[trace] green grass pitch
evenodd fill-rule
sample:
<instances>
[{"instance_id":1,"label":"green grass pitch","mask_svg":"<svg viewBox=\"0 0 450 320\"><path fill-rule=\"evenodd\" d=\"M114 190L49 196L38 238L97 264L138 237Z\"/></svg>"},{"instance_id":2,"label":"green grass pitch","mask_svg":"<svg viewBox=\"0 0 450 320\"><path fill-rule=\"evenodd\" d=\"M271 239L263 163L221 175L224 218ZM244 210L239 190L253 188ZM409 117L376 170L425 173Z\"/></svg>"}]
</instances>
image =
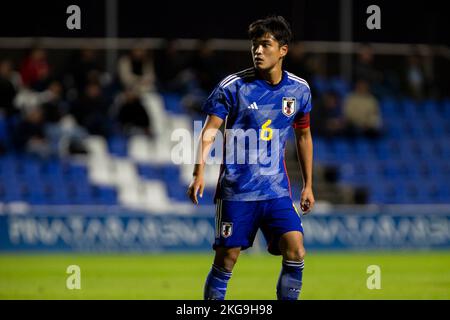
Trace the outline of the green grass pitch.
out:
<instances>
[{"instance_id":1,"label":"green grass pitch","mask_svg":"<svg viewBox=\"0 0 450 320\"><path fill-rule=\"evenodd\" d=\"M212 261L213 252L201 254L160 254L84 255L64 254L44 255L0 254L0 299L157 299L192 300L201 299L204 281ZM450 299L450 252L370 252L366 253L330 252L310 252L306 258L301 299ZM280 258L264 254L257 254L244 252L239 259L228 287L227 299L275 299L275 287L280 268ZM81 290L70 290L66 288L66 280L70 275L65 271L69 265L78 265L81 270ZM369 290L365 284L369 276L366 272L369 265L378 265L381 269L381 289Z\"/></svg>"}]
</instances>

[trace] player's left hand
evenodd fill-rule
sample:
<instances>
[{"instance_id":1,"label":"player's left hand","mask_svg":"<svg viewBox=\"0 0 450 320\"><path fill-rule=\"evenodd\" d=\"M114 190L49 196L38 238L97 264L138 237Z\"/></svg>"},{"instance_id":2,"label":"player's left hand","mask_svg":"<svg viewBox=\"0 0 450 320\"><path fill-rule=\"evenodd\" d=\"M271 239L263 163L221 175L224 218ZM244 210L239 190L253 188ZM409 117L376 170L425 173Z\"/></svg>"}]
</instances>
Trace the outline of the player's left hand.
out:
<instances>
[{"instance_id":1,"label":"player's left hand","mask_svg":"<svg viewBox=\"0 0 450 320\"><path fill-rule=\"evenodd\" d=\"M304 215L308 214L312 209L315 203L315 201L313 193L312 188L308 187L305 187L302 191L301 196L300 207Z\"/></svg>"},{"instance_id":2,"label":"player's left hand","mask_svg":"<svg viewBox=\"0 0 450 320\"><path fill-rule=\"evenodd\" d=\"M188 196L194 204L199 204L197 194L198 192L200 195L200 199L203 195L203 193L205 185L203 174L200 174L195 176L194 175L193 179L188 188L187 193Z\"/></svg>"}]
</instances>

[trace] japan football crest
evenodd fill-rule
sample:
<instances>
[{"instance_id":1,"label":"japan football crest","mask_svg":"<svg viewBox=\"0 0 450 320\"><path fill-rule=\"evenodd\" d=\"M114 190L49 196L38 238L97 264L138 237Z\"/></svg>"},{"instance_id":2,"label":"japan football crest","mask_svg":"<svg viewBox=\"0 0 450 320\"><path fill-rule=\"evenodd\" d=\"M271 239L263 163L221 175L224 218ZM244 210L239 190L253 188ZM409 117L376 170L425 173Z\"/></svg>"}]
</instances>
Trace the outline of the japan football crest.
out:
<instances>
[{"instance_id":1,"label":"japan football crest","mask_svg":"<svg viewBox=\"0 0 450 320\"><path fill-rule=\"evenodd\" d=\"M282 104L282 110L283 114L289 117L295 113L296 103L296 99L293 97L283 97Z\"/></svg>"},{"instance_id":2,"label":"japan football crest","mask_svg":"<svg viewBox=\"0 0 450 320\"><path fill-rule=\"evenodd\" d=\"M232 235L232 231L233 223L226 222L222 222L221 233L224 238L227 238Z\"/></svg>"}]
</instances>

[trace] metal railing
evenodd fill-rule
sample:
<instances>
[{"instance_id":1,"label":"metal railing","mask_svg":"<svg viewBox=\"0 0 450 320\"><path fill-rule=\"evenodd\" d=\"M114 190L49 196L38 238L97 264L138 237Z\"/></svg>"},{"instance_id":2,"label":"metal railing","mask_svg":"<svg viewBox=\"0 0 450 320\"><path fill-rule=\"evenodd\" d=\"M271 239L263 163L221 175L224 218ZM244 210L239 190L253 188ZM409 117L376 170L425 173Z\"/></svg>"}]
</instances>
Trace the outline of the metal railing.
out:
<instances>
[{"instance_id":1,"label":"metal railing","mask_svg":"<svg viewBox=\"0 0 450 320\"><path fill-rule=\"evenodd\" d=\"M130 49L137 46L149 49L162 49L167 41L163 38L67 38L45 37L36 38L32 37L22 37L18 38L6 37L0 37L0 49L26 49L36 45L48 49L75 49L88 48L102 50L117 50ZM435 55L450 59L450 48L442 45L386 43L371 43L374 53L380 55L406 55L414 53L418 53L424 56ZM305 47L305 52L318 53L356 54L363 43L353 42L310 41L302 41ZM246 51L250 49L249 40L241 39L210 39L209 44L212 49L222 51ZM176 39L175 42L176 47L181 50L196 50L199 40L195 39Z\"/></svg>"}]
</instances>

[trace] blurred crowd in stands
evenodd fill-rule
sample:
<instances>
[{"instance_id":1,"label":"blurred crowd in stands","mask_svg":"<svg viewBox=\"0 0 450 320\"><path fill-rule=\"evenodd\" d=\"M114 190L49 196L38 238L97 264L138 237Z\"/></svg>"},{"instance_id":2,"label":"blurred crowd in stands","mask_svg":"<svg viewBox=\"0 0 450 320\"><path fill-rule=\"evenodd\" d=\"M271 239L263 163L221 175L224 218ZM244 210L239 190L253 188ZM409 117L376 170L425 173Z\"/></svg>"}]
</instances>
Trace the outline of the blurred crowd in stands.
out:
<instances>
[{"instance_id":1,"label":"blurred crowd in stands","mask_svg":"<svg viewBox=\"0 0 450 320\"><path fill-rule=\"evenodd\" d=\"M138 46L119 57L116 74L106 72L102 58L96 50L82 49L73 53L62 68L63 72L56 72L47 50L39 47L32 48L19 60L6 59L0 54L0 111L1 125L0 154L12 151L31 153L42 158L87 153L82 139L91 134L107 137L118 134L122 135L145 134L152 138L152 120L141 102L140 96L146 92L155 92L177 94L186 113L194 117L201 116L201 105L218 82L228 74L238 71L231 63L225 63L217 52L213 50L208 40L199 41L197 49L192 51L180 51L175 40L169 40L162 50L150 51ZM354 60L352 81L329 77L326 56L308 53L302 43L294 43L284 64L287 70L307 80L311 86L313 95L312 128L314 134L326 137L339 136L352 137L362 135L374 140L383 134L383 124L379 104L384 95L405 95L421 100L438 95L434 86L433 73L426 58L417 54L406 57L400 73L380 68L370 45L363 45Z\"/></svg>"}]
</instances>

